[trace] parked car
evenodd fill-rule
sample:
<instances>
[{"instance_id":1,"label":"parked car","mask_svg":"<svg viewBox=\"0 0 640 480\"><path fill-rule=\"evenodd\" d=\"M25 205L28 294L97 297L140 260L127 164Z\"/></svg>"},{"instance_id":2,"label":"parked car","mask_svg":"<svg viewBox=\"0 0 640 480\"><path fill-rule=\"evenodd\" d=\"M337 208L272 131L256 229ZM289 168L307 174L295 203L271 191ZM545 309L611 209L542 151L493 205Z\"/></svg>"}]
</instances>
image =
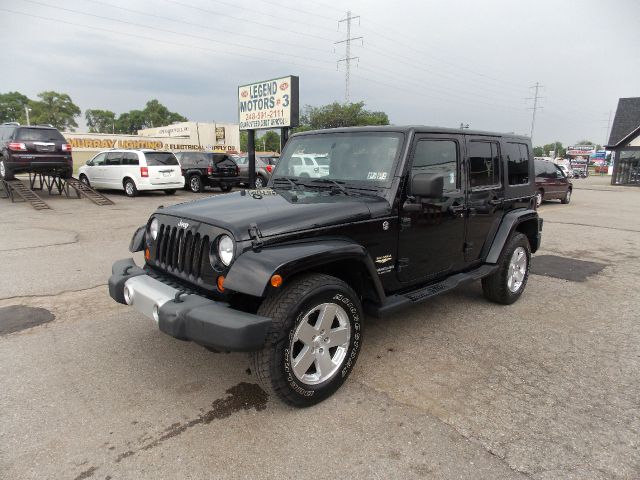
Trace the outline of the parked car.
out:
<instances>
[{"instance_id":1,"label":"parked car","mask_svg":"<svg viewBox=\"0 0 640 480\"><path fill-rule=\"evenodd\" d=\"M293 154L289 162L289 175L299 176L303 178L318 178L326 176L329 174L329 159L327 155L304 154Z\"/></svg>"},{"instance_id":2,"label":"parked car","mask_svg":"<svg viewBox=\"0 0 640 480\"><path fill-rule=\"evenodd\" d=\"M564 204L568 204L571 199L573 185L563 170L557 165L552 162L540 160L535 160L535 179L537 192L536 193L536 206L539 207L544 200L558 199Z\"/></svg>"},{"instance_id":3,"label":"parked car","mask_svg":"<svg viewBox=\"0 0 640 480\"><path fill-rule=\"evenodd\" d=\"M108 282L111 298L151 318L160 331L181 340L190 340L217 351L250 351L251 371L267 392L296 407L306 407L332 396L350 374L362 348L366 314L379 317L419 303L471 281L480 280L487 300L507 305L516 302L525 291L532 253L540 247L542 222L534 208L535 185L531 142L528 137L455 129L423 127L376 126L295 133L288 141L267 187L259 191L246 190L157 209L134 234L130 244L131 252L144 251L144 266L138 267L131 257L115 262ZM328 175L321 178L290 176L289 163L302 151L317 151L328 160Z\"/></svg>"},{"instance_id":4,"label":"parked car","mask_svg":"<svg viewBox=\"0 0 640 480\"><path fill-rule=\"evenodd\" d=\"M208 152L198 152L187 151L183 152L175 152L182 169L182 173L185 178L185 188L194 192L202 192L207 186L220 188L223 192L227 192L240 182L239 169L232 156L224 153Z\"/></svg>"},{"instance_id":5,"label":"parked car","mask_svg":"<svg viewBox=\"0 0 640 480\"><path fill-rule=\"evenodd\" d=\"M174 194L176 190L184 186L184 181L178 161L172 152L148 150L107 150L99 153L79 169L79 179L86 184L96 189L111 189L124 190L127 196L132 197L136 196L139 191L162 190L168 195Z\"/></svg>"},{"instance_id":6,"label":"parked car","mask_svg":"<svg viewBox=\"0 0 640 480\"><path fill-rule=\"evenodd\" d=\"M270 178L279 157L275 156L270 156L256 155L256 173L255 184L256 188L263 188L267 183ZM249 169L248 171L249 161L247 155L243 155L236 158L236 162L239 167L239 175L241 178L241 183L247 184L249 179Z\"/></svg>"},{"instance_id":7,"label":"parked car","mask_svg":"<svg viewBox=\"0 0 640 480\"><path fill-rule=\"evenodd\" d=\"M44 173L58 175L65 179L73 175L73 164L71 152L71 146L58 130L50 126L23 126L15 122L0 124L0 178L8 180L13 179L15 174L24 173Z\"/></svg>"}]
</instances>

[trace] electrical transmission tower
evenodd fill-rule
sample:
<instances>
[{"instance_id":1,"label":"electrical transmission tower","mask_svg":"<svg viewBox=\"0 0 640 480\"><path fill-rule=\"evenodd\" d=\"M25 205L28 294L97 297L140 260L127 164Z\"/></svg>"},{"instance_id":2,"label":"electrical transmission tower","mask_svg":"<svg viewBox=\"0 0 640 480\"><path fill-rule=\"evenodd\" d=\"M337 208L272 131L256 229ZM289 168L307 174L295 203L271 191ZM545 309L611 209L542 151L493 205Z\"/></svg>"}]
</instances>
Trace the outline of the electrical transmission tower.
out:
<instances>
[{"instance_id":1,"label":"electrical transmission tower","mask_svg":"<svg viewBox=\"0 0 640 480\"><path fill-rule=\"evenodd\" d=\"M349 103L350 99L350 73L351 61L360 59L357 57L351 57L351 42L355 40L362 40L363 36L357 37L351 37L351 22L356 19L360 20L360 16L352 16L351 11L347 11L347 17L338 21L338 27L342 22L346 22L347 31L346 34L346 39L334 43L337 44L345 43L346 48L345 57L338 60L337 65L339 66L340 62L345 62L346 67L345 78L345 103Z\"/></svg>"},{"instance_id":2,"label":"electrical transmission tower","mask_svg":"<svg viewBox=\"0 0 640 480\"><path fill-rule=\"evenodd\" d=\"M531 127L530 136L533 142L533 135L535 123L536 114L538 109L542 109L542 107L538 106L538 100L544 98L539 96L539 90L545 87L537 82L534 86L530 87L535 89L534 97L527 98L527 100L532 100L534 101L532 109L533 110Z\"/></svg>"}]
</instances>

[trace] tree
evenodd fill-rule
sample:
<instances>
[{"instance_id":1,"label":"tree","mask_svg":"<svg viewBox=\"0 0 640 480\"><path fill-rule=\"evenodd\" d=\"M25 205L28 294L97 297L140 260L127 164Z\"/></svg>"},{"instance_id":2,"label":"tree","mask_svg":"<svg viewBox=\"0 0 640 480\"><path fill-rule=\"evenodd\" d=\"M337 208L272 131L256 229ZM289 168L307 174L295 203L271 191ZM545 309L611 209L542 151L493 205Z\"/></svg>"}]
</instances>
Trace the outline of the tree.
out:
<instances>
[{"instance_id":1,"label":"tree","mask_svg":"<svg viewBox=\"0 0 640 480\"><path fill-rule=\"evenodd\" d=\"M131 111L121 114L116 121L115 126L115 131L118 133L135 135L140 130L148 127L149 125L145 122L144 113L140 110L131 110Z\"/></svg>"},{"instance_id":2,"label":"tree","mask_svg":"<svg viewBox=\"0 0 640 480\"><path fill-rule=\"evenodd\" d=\"M85 119L90 133L115 133L115 124L116 120L114 112L108 110L90 109L85 111Z\"/></svg>"},{"instance_id":3,"label":"tree","mask_svg":"<svg viewBox=\"0 0 640 480\"><path fill-rule=\"evenodd\" d=\"M344 104L335 102L328 105L318 107L306 106L305 111L302 117L302 125L312 129L318 129L333 128L355 126L378 125L389 125L389 120L387 114L383 112L367 111L364 107L364 102Z\"/></svg>"},{"instance_id":4,"label":"tree","mask_svg":"<svg viewBox=\"0 0 640 480\"><path fill-rule=\"evenodd\" d=\"M188 119L177 113L169 111L167 107L163 105L156 99L148 101L143 112L146 124L151 128L165 126L173 123L186 121Z\"/></svg>"},{"instance_id":5,"label":"tree","mask_svg":"<svg viewBox=\"0 0 640 480\"><path fill-rule=\"evenodd\" d=\"M32 111L30 115L32 124L50 124L60 130L66 130L73 131L78 126L74 118L81 114L81 110L73 102L68 94L60 93L53 91L46 91L38 94L39 101L30 100L29 105Z\"/></svg>"},{"instance_id":6,"label":"tree","mask_svg":"<svg viewBox=\"0 0 640 480\"><path fill-rule=\"evenodd\" d=\"M25 106L28 106L29 102L28 97L16 91L17 92L9 92L5 94L0 94L0 123L7 122L15 122L26 123L25 112Z\"/></svg>"},{"instance_id":7,"label":"tree","mask_svg":"<svg viewBox=\"0 0 640 480\"><path fill-rule=\"evenodd\" d=\"M271 129L270 131L268 131L256 140L256 147L259 147L261 150L266 151L275 152L280 150L280 135Z\"/></svg>"},{"instance_id":8,"label":"tree","mask_svg":"<svg viewBox=\"0 0 640 480\"><path fill-rule=\"evenodd\" d=\"M533 148L533 153L535 157L541 157L545 156L545 153L543 147L539 146L537 146Z\"/></svg>"},{"instance_id":9,"label":"tree","mask_svg":"<svg viewBox=\"0 0 640 480\"><path fill-rule=\"evenodd\" d=\"M246 130L242 130L241 132L240 130L240 151L245 152L249 151L248 150L248 133Z\"/></svg>"}]
</instances>

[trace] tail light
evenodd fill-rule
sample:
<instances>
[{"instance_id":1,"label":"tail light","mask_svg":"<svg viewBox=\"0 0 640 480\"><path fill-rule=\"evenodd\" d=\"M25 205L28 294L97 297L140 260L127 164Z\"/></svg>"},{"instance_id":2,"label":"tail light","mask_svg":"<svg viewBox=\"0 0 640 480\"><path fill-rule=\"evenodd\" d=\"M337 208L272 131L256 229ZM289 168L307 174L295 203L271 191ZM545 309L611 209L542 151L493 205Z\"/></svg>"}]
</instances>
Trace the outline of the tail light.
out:
<instances>
[{"instance_id":1,"label":"tail light","mask_svg":"<svg viewBox=\"0 0 640 480\"><path fill-rule=\"evenodd\" d=\"M208 166L207 169L207 175L212 175L213 173L213 168L212 166Z\"/></svg>"},{"instance_id":2,"label":"tail light","mask_svg":"<svg viewBox=\"0 0 640 480\"><path fill-rule=\"evenodd\" d=\"M9 149L15 151L26 151L27 149L26 145L24 143L10 142L8 146Z\"/></svg>"},{"instance_id":3,"label":"tail light","mask_svg":"<svg viewBox=\"0 0 640 480\"><path fill-rule=\"evenodd\" d=\"M272 165L268 164L267 166L266 164L266 169L268 173L272 173L273 167Z\"/></svg>"},{"instance_id":4,"label":"tail light","mask_svg":"<svg viewBox=\"0 0 640 480\"><path fill-rule=\"evenodd\" d=\"M61 147L62 151L65 152L71 152L72 150L72 146L69 144L62 144Z\"/></svg>"},{"instance_id":5,"label":"tail light","mask_svg":"<svg viewBox=\"0 0 640 480\"><path fill-rule=\"evenodd\" d=\"M140 173L141 177L149 177L148 167L140 167Z\"/></svg>"}]
</instances>

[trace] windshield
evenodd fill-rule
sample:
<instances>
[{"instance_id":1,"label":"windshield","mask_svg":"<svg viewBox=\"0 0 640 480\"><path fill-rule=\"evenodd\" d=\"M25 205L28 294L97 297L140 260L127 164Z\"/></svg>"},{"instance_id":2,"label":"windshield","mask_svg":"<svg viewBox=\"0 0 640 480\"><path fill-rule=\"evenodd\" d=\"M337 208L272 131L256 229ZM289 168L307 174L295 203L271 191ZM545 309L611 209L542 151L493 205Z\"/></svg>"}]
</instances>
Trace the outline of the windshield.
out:
<instances>
[{"instance_id":1,"label":"windshield","mask_svg":"<svg viewBox=\"0 0 640 480\"><path fill-rule=\"evenodd\" d=\"M389 187L394 171L394 166L402 140L402 134L389 132L356 132L352 133L331 133L294 137L289 140L283 153L278 161L272 180L282 177L294 177L302 180L320 178L348 183L365 183L374 186Z\"/></svg>"},{"instance_id":2,"label":"windshield","mask_svg":"<svg viewBox=\"0 0 640 480\"><path fill-rule=\"evenodd\" d=\"M169 152L145 152L147 166L154 166L175 165L179 164L177 159L173 153Z\"/></svg>"}]
</instances>

